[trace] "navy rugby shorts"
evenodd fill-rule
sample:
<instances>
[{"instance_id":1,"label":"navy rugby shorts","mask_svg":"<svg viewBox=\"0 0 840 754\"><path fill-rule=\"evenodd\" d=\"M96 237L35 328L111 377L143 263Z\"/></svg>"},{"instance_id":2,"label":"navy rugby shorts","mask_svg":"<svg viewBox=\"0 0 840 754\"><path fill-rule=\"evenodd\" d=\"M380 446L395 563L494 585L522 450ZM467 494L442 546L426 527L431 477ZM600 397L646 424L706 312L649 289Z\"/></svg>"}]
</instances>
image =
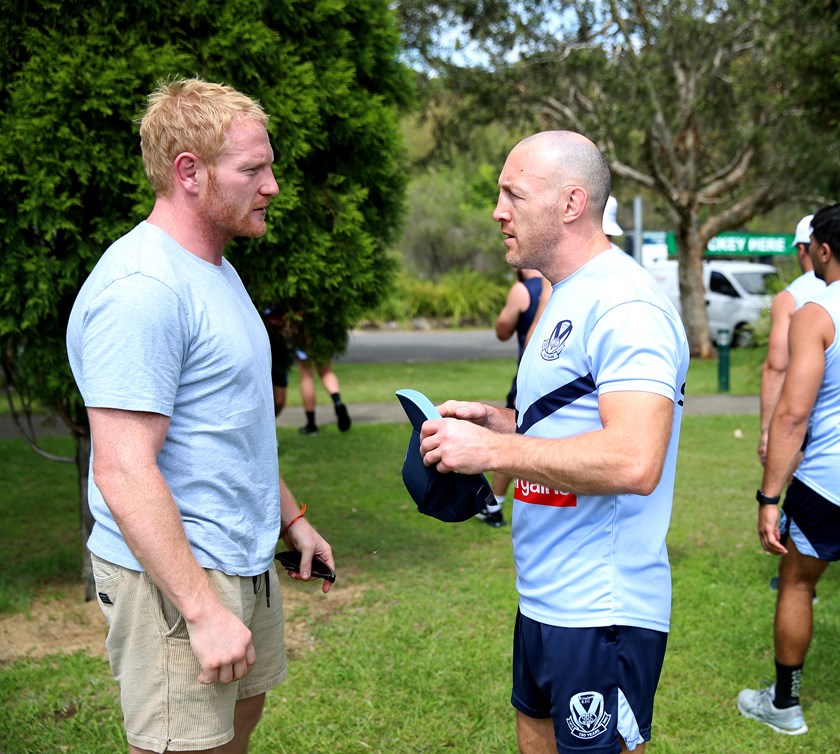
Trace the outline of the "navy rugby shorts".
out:
<instances>
[{"instance_id":1,"label":"navy rugby shorts","mask_svg":"<svg viewBox=\"0 0 840 754\"><path fill-rule=\"evenodd\" d=\"M817 558L829 562L840 560L840 507L831 502L794 476L789 486L785 497L780 524L781 540L783 545L790 536L801 554Z\"/></svg>"},{"instance_id":2,"label":"navy rugby shorts","mask_svg":"<svg viewBox=\"0 0 840 754\"><path fill-rule=\"evenodd\" d=\"M631 749L650 739L654 699L665 655L667 633L648 629L620 626L581 628L565 628L539 623L517 612L513 652L513 687L511 703L519 711L532 718L552 717L559 754L581 753L616 754L621 750L620 736Z\"/></svg>"}]
</instances>

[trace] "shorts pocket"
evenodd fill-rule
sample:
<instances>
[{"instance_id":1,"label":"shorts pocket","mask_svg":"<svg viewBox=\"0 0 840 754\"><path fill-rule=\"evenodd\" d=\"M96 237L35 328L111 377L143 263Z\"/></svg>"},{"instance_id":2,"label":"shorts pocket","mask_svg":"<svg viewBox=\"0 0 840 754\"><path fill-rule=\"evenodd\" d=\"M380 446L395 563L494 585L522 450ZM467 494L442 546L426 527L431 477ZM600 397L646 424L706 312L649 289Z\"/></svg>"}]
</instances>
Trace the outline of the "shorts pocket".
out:
<instances>
[{"instance_id":1,"label":"shorts pocket","mask_svg":"<svg viewBox=\"0 0 840 754\"><path fill-rule=\"evenodd\" d=\"M92 569L96 588L98 603L109 622L111 614L118 598L119 590L123 576L121 567L111 563L91 554Z\"/></svg>"}]
</instances>

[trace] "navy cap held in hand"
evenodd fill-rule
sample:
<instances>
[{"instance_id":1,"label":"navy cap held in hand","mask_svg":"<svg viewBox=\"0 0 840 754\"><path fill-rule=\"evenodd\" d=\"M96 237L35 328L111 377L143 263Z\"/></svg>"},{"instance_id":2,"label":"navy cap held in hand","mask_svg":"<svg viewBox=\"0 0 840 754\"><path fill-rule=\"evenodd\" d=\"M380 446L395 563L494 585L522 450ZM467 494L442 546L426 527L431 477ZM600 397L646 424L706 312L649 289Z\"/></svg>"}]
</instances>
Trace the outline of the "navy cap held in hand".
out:
<instances>
[{"instance_id":1,"label":"navy cap held in hand","mask_svg":"<svg viewBox=\"0 0 840 754\"><path fill-rule=\"evenodd\" d=\"M446 522L460 522L468 520L487 506L496 503L491 488L484 474L439 473L435 466L426 467L420 454L420 432L422 425L427 419L440 418L440 414L428 398L417 390L401 389L396 394L412 425L412 432L403 464L402 473L405 486L417 506L419 512Z\"/></svg>"}]
</instances>

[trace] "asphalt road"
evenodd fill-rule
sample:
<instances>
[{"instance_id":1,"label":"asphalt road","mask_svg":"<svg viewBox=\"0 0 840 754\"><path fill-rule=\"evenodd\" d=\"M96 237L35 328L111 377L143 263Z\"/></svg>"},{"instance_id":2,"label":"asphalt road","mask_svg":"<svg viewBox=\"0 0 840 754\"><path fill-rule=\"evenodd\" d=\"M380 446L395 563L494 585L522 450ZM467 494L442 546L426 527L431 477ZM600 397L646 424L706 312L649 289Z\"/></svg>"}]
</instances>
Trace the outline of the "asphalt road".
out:
<instances>
[{"instance_id":1,"label":"asphalt road","mask_svg":"<svg viewBox=\"0 0 840 754\"><path fill-rule=\"evenodd\" d=\"M347 353L336 359L336 363L408 363L420 361L438 361L491 358L509 358L515 362L517 349L515 337L503 342L497 339L493 330L483 329L479 330L355 330L350 333Z\"/></svg>"},{"instance_id":2,"label":"asphalt road","mask_svg":"<svg viewBox=\"0 0 840 754\"><path fill-rule=\"evenodd\" d=\"M493 330L428 331L360 330L351 332L347 353L336 359L336 364L348 363L389 363L491 358L510 358L512 365L516 355L515 338L505 342L498 341ZM687 396L685 407L685 416L758 413L758 396L721 394L700 396ZM408 422L398 402L396 399L387 403L354 404L349 407L352 419L356 424L395 423ZM280 414L277 424L284 427L300 427L306 422L302 407L289 406ZM337 431L331 405L320 402L316 408L318 424L330 432ZM38 435L67 434L66 428L59 422L43 417L36 417ZM0 415L0 439L16 438L20 435L9 417Z\"/></svg>"}]
</instances>

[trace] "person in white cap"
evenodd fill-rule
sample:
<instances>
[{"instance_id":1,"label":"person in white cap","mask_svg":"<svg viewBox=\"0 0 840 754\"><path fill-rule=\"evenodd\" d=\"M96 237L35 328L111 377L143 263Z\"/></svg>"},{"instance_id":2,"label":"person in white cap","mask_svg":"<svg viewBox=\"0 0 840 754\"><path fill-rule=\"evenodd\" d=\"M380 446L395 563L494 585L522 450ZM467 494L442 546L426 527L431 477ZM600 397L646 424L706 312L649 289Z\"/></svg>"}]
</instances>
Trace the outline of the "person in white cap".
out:
<instances>
[{"instance_id":1,"label":"person in white cap","mask_svg":"<svg viewBox=\"0 0 840 754\"><path fill-rule=\"evenodd\" d=\"M614 247L619 248L612 240L614 236L619 236L623 235L623 230L617 222L617 211L618 205L617 200L614 196L610 195L605 206L602 221L602 227L603 231Z\"/></svg>"},{"instance_id":2,"label":"person in white cap","mask_svg":"<svg viewBox=\"0 0 840 754\"><path fill-rule=\"evenodd\" d=\"M796 249L798 262L803 274L798 277L774 297L770 311L771 323L767 355L763 365L760 386L760 436L757 450L761 464L765 465L769 424L780 395L789 360L788 334L791 318L795 312L825 288L825 283L815 276L809 253L812 213L801 219L796 227L793 245Z\"/></svg>"}]
</instances>

